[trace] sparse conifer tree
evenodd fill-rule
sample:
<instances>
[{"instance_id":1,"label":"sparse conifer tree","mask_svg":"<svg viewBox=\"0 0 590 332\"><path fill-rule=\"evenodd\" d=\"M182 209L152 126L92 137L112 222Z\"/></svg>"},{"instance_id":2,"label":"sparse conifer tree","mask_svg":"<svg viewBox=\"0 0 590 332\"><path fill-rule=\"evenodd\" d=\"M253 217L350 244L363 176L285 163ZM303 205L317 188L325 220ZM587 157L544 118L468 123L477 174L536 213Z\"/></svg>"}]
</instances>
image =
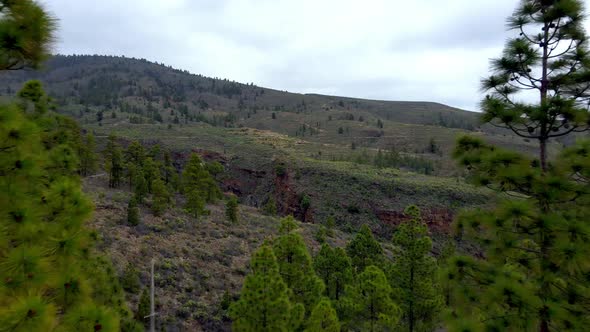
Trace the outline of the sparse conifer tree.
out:
<instances>
[{"instance_id":1,"label":"sparse conifer tree","mask_svg":"<svg viewBox=\"0 0 590 332\"><path fill-rule=\"evenodd\" d=\"M226 216L231 223L236 223L238 220L238 201L236 196L235 195L231 195L228 199L226 203Z\"/></svg>"},{"instance_id":2,"label":"sparse conifer tree","mask_svg":"<svg viewBox=\"0 0 590 332\"><path fill-rule=\"evenodd\" d=\"M331 303L328 299L322 299L314 308L308 321L307 326L304 332L340 332L340 325L337 314Z\"/></svg>"},{"instance_id":3,"label":"sparse conifer tree","mask_svg":"<svg viewBox=\"0 0 590 332\"><path fill-rule=\"evenodd\" d=\"M280 236L273 242L273 249L278 263L280 275L288 287L292 290L291 297L292 302L303 304L308 315L320 299L324 288L322 280L318 278L313 269L311 257L301 235L297 231L298 227L293 217L289 216L281 219Z\"/></svg>"},{"instance_id":4,"label":"sparse conifer tree","mask_svg":"<svg viewBox=\"0 0 590 332\"><path fill-rule=\"evenodd\" d=\"M122 151L120 145L116 141L117 137L112 133L108 138L107 146L104 152L105 164L105 169L109 175L109 187L115 188L119 186L121 182L123 174L122 175L123 167L123 158Z\"/></svg>"},{"instance_id":5,"label":"sparse conifer tree","mask_svg":"<svg viewBox=\"0 0 590 332\"><path fill-rule=\"evenodd\" d=\"M96 145L94 136L92 133L88 133L85 138L81 145L79 150L80 162L80 172L82 176L87 176L92 174L96 171L97 167L97 162Z\"/></svg>"},{"instance_id":6,"label":"sparse conifer tree","mask_svg":"<svg viewBox=\"0 0 590 332\"><path fill-rule=\"evenodd\" d=\"M137 197L133 197L129 200L128 204L127 213L127 221L130 225L134 226L139 224L139 209L137 205Z\"/></svg>"},{"instance_id":7,"label":"sparse conifer tree","mask_svg":"<svg viewBox=\"0 0 590 332\"><path fill-rule=\"evenodd\" d=\"M239 332L283 332L292 331L302 323L304 310L302 304L292 304L289 299L289 290L279 274L279 268L271 246L264 245L254 253L250 264L252 271L245 279L239 300L230 306L230 316L233 320L232 329Z\"/></svg>"},{"instance_id":8,"label":"sparse conifer tree","mask_svg":"<svg viewBox=\"0 0 590 332\"><path fill-rule=\"evenodd\" d=\"M352 265L350 259L342 248L332 248L327 244L323 244L320 250L314 260L314 268L318 276L323 279L325 286L325 293L332 301L338 301L344 293L345 287L352 282L353 276Z\"/></svg>"},{"instance_id":9,"label":"sparse conifer tree","mask_svg":"<svg viewBox=\"0 0 590 332\"><path fill-rule=\"evenodd\" d=\"M459 140L455 153L460 163L470 170L470 178L473 182L504 193L497 209L465 212L456 222L458 233L479 244L484 252L485 259L461 255L450 259L448 276L452 277L453 308L447 320L453 329L472 330L539 331L583 330L588 326L590 291L586 280L590 273L585 252L590 252L588 221L590 217L587 206L590 190L588 186L588 143L583 143L563 153L558 159L550 160L547 154L547 143L549 139L588 129L589 57L583 25L583 2L575 0L536 1L522 0L508 23L520 36L508 41L503 56L491 63L495 74L483 81L483 89L491 91L482 103L485 121L508 128L520 136L539 141L539 159L532 160L527 156L488 145L476 138L464 137ZM539 94L539 104L530 104L519 101L516 93L524 89L529 89Z\"/></svg>"},{"instance_id":10,"label":"sparse conifer tree","mask_svg":"<svg viewBox=\"0 0 590 332\"><path fill-rule=\"evenodd\" d=\"M343 298L341 306L343 312L342 317L346 327L351 330L368 331L372 332L393 330L399 320L400 314L400 309L391 298L391 288L383 271L375 266L371 265L358 275L358 281L354 285L348 287L345 298Z\"/></svg>"},{"instance_id":11,"label":"sparse conifer tree","mask_svg":"<svg viewBox=\"0 0 590 332\"><path fill-rule=\"evenodd\" d=\"M152 188L152 204L151 208L154 215L159 216L166 210L170 202L171 198L167 188L163 181L159 178L157 178L153 181Z\"/></svg>"},{"instance_id":12,"label":"sparse conifer tree","mask_svg":"<svg viewBox=\"0 0 590 332\"><path fill-rule=\"evenodd\" d=\"M421 217L419 209L414 205L407 207L404 213L412 219L402 222L397 228L392 241L396 245L395 260L390 271L390 277L393 293L393 298L403 311L400 322L404 329L411 332L416 331L433 331L437 325L442 305L442 298L438 292L438 287L435 282L436 260L429 255L433 244L427 233L427 228Z\"/></svg>"},{"instance_id":13,"label":"sparse conifer tree","mask_svg":"<svg viewBox=\"0 0 590 332\"><path fill-rule=\"evenodd\" d=\"M346 245L346 251L351 260L353 267L357 274L361 272L368 266L370 265L383 266L383 250L379 242L375 240L371 231L367 225L363 225L353 239Z\"/></svg>"}]
</instances>

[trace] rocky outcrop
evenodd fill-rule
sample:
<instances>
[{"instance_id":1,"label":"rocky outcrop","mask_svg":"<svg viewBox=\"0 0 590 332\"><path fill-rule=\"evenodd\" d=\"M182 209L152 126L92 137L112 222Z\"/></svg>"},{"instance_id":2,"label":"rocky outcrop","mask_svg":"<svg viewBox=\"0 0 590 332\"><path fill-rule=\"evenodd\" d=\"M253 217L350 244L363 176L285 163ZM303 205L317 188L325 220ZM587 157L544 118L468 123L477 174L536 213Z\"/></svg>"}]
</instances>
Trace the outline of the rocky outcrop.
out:
<instances>
[{"instance_id":1,"label":"rocky outcrop","mask_svg":"<svg viewBox=\"0 0 590 332\"><path fill-rule=\"evenodd\" d=\"M454 218L455 214L452 210L441 208L434 208L430 209L422 209L422 216L428 227L431 232L443 232L448 234L450 232L451 224ZM375 210L375 214L380 221L385 224L394 227L398 225L402 222L409 219L402 211L388 210Z\"/></svg>"}]
</instances>

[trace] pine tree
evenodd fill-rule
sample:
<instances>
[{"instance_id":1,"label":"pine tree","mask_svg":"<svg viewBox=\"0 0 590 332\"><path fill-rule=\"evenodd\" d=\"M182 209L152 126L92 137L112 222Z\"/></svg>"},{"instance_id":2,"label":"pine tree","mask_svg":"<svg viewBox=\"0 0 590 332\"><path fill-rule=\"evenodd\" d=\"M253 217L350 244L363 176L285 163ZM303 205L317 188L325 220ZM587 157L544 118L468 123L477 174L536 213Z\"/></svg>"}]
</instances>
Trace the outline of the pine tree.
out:
<instances>
[{"instance_id":1,"label":"pine tree","mask_svg":"<svg viewBox=\"0 0 590 332\"><path fill-rule=\"evenodd\" d=\"M205 201L201 194L200 190L195 189L190 190L185 190L185 195L186 201L185 206L185 210L189 213L196 218L208 212L205 208Z\"/></svg>"},{"instance_id":2,"label":"pine tree","mask_svg":"<svg viewBox=\"0 0 590 332\"><path fill-rule=\"evenodd\" d=\"M325 224L327 231L327 236L331 236L330 237L334 235L334 229L336 225L336 221L334 217L333 216L329 216L326 220L326 224Z\"/></svg>"},{"instance_id":3,"label":"pine tree","mask_svg":"<svg viewBox=\"0 0 590 332\"><path fill-rule=\"evenodd\" d=\"M139 169L134 171L133 181L132 179L133 186L133 190L134 198L137 204L142 204L148 192L147 182L144 175L143 170Z\"/></svg>"},{"instance_id":4,"label":"pine tree","mask_svg":"<svg viewBox=\"0 0 590 332\"><path fill-rule=\"evenodd\" d=\"M162 180L157 178L153 181L152 188L152 204L151 208L154 215L159 216L165 211L171 200L171 198L166 186Z\"/></svg>"},{"instance_id":5,"label":"pine tree","mask_svg":"<svg viewBox=\"0 0 590 332\"><path fill-rule=\"evenodd\" d=\"M144 162L147 157L144 147L137 141L132 141L124 152L125 162L127 165L131 164L137 167L142 168L144 164Z\"/></svg>"},{"instance_id":6,"label":"pine tree","mask_svg":"<svg viewBox=\"0 0 590 332\"><path fill-rule=\"evenodd\" d=\"M451 258L456 255L456 247L453 241L447 241L444 245L440 254L438 257L438 264L437 279L440 285L441 292L444 300L444 304L447 308L452 306L452 299L451 295L452 293L453 281L455 277L454 274L453 269L450 263Z\"/></svg>"},{"instance_id":7,"label":"pine tree","mask_svg":"<svg viewBox=\"0 0 590 332\"><path fill-rule=\"evenodd\" d=\"M123 167L123 157L120 145L116 141L117 137L112 133L108 138L107 146L104 152L105 164L105 169L109 175L109 187L114 188L118 187L121 183Z\"/></svg>"},{"instance_id":8,"label":"pine tree","mask_svg":"<svg viewBox=\"0 0 590 332\"><path fill-rule=\"evenodd\" d=\"M197 154L193 153L183 171L182 177L183 185L185 191L198 190L203 198L207 203L211 203L222 197L221 192L215 181L206 169L200 158Z\"/></svg>"},{"instance_id":9,"label":"pine tree","mask_svg":"<svg viewBox=\"0 0 590 332\"><path fill-rule=\"evenodd\" d=\"M503 192L509 197L517 195L519 199L501 199L497 208L488 210L465 211L456 222L457 234L468 238L470 242L478 243L485 255L485 259L460 255L451 259L448 274L452 286L453 312L449 319L450 325L460 329L467 324L477 329L534 330L544 332L552 330L582 330L587 326L590 313L585 304L590 298L590 289L585 279L590 273L590 268L585 261L590 249L590 228L587 223L590 218L590 212L587 204L590 199L590 188L587 181L590 163L589 144L585 143L567 150L553 162L551 166L545 173L537 163L525 156L487 145L477 139L465 137L458 142L457 153L461 163L470 168L472 181Z\"/></svg>"},{"instance_id":10,"label":"pine tree","mask_svg":"<svg viewBox=\"0 0 590 332\"><path fill-rule=\"evenodd\" d=\"M230 306L230 316L233 320L232 331L259 332L291 331L300 324L303 317L303 308L301 304L292 305L289 299L289 290L281 278L276 259L270 246L264 245L253 254L251 265L252 272L246 276L242 289L239 300Z\"/></svg>"},{"instance_id":11,"label":"pine tree","mask_svg":"<svg viewBox=\"0 0 590 332\"><path fill-rule=\"evenodd\" d=\"M96 145L94 136L91 132L86 135L85 141L81 145L78 153L80 157L80 172L82 176L87 176L93 174L97 169L98 164L97 163Z\"/></svg>"},{"instance_id":12,"label":"pine tree","mask_svg":"<svg viewBox=\"0 0 590 332\"><path fill-rule=\"evenodd\" d=\"M292 291L291 296L292 302L303 304L308 315L321 297L324 287L322 280L318 278L313 269L311 257L301 235L296 232L298 227L291 215L281 220L280 235L273 243L273 248L279 268L280 275L287 286Z\"/></svg>"},{"instance_id":13,"label":"pine tree","mask_svg":"<svg viewBox=\"0 0 590 332\"><path fill-rule=\"evenodd\" d=\"M0 327L10 330L43 331L49 326L70 330L87 323L87 318L92 317L106 330L118 330L119 320L118 315L105 306L113 294L96 298L94 292L102 287L91 266L95 260L90 235L82 225L92 212L92 203L81 193L80 182L76 175L78 163L75 151L71 146L48 134L58 133L60 129L52 130L50 124L59 118L52 114L30 117L15 105L2 105L0 111L0 172L0 223L2 231L2 249L0 253L0 279L4 281L0 287Z\"/></svg>"},{"instance_id":14,"label":"pine tree","mask_svg":"<svg viewBox=\"0 0 590 332\"><path fill-rule=\"evenodd\" d=\"M150 294L147 288L144 288L139 299L139 300L136 313L136 320L144 323L144 326L147 322L146 317L150 315Z\"/></svg>"},{"instance_id":15,"label":"pine tree","mask_svg":"<svg viewBox=\"0 0 590 332\"><path fill-rule=\"evenodd\" d=\"M371 231L367 225L363 225L354 238L354 239L349 242L346 247L346 251L351 260L351 261L356 273L362 272L367 266L371 265L382 266L384 257L383 256L383 250L379 242L375 240Z\"/></svg>"},{"instance_id":16,"label":"pine tree","mask_svg":"<svg viewBox=\"0 0 590 332\"><path fill-rule=\"evenodd\" d=\"M163 178L165 182L173 191L177 191L179 186L179 178L178 173L176 169L173 164L172 157L169 151L164 152Z\"/></svg>"},{"instance_id":17,"label":"pine tree","mask_svg":"<svg viewBox=\"0 0 590 332\"><path fill-rule=\"evenodd\" d=\"M358 275L357 285L348 287L345 297L342 302L343 312L342 316L348 329L366 331L384 331L393 330L399 320L400 312L400 308L391 300L391 288L383 271L375 266L371 265Z\"/></svg>"},{"instance_id":18,"label":"pine tree","mask_svg":"<svg viewBox=\"0 0 590 332\"><path fill-rule=\"evenodd\" d=\"M228 199L226 203L226 209L225 211L227 219L233 223L237 223L238 221L238 201L236 196L235 195L231 195Z\"/></svg>"},{"instance_id":19,"label":"pine tree","mask_svg":"<svg viewBox=\"0 0 590 332\"><path fill-rule=\"evenodd\" d=\"M413 205L406 208L405 214L411 218L398 226L393 238L393 242L396 246L396 259L390 271L390 278L393 294L393 298L402 310L401 325L410 332L417 331L431 331L435 329L438 318L442 305L442 298L437 292L438 287L435 283L436 263L435 259L429 255L433 245L427 234L428 230L420 215L420 210Z\"/></svg>"},{"instance_id":20,"label":"pine tree","mask_svg":"<svg viewBox=\"0 0 590 332\"><path fill-rule=\"evenodd\" d=\"M127 210L127 221L130 225L135 226L139 224L139 209L137 205L137 200L134 196L129 200Z\"/></svg>"},{"instance_id":21,"label":"pine tree","mask_svg":"<svg viewBox=\"0 0 590 332\"><path fill-rule=\"evenodd\" d=\"M263 213L267 215L274 216L277 214L277 208L276 203L273 197L270 197L266 203L263 207Z\"/></svg>"},{"instance_id":22,"label":"pine tree","mask_svg":"<svg viewBox=\"0 0 590 332\"><path fill-rule=\"evenodd\" d=\"M76 122L68 117L46 112L52 108L39 83L30 82L18 93L21 98L35 103L35 114L28 114L26 102L19 108L14 105L0 105L0 209L0 325L2 330L19 331L75 330L84 331L119 331L119 318L128 319L128 312L125 307L121 289L109 262L93 252L92 235L82 226L92 210L91 202L82 194L78 177L80 132ZM37 68L48 55L55 28L55 20L34 1L0 1L0 65L0 70Z\"/></svg>"},{"instance_id":23,"label":"pine tree","mask_svg":"<svg viewBox=\"0 0 590 332\"><path fill-rule=\"evenodd\" d=\"M566 135L571 132L587 130L590 124L590 120L586 106L589 96L590 80L588 80L590 55L588 51L588 43L583 24L584 10L582 0L554 0L550 1L522 0L513 14L508 20L508 27L520 34L515 38L509 39L501 57L492 61L493 75L482 81L482 89L490 92L482 102L483 120L497 126L507 128L520 137L537 140L539 144L539 157L542 170L547 170L547 143L549 139ZM539 98L539 103L534 105L520 101L519 94L523 91L533 91Z\"/></svg>"},{"instance_id":24,"label":"pine tree","mask_svg":"<svg viewBox=\"0 0 590 332\"><path fill-rule=\"evenodd\" d=\"M147 187L147 193L153 193L152 187L152 183L153 184L155 180L160 178L160 172L158 163L151 158L152 157L147 157L144 162L142 169L142 173L146 183Z\"/></svg>"},{"instance_id":25,"label":"pine tree","mask_svg":"<svg viewBox=\"0 0 590 332\"><path fill-rule=\"evenodd\" d=\"M351 283L353 274L351 261L342 248L332 248L327 244L323 244L320 250L314 260L314 268L318 276L324 281L325 287L325 295L329 297L331 300L338 301L344 293L345 287Z\"/></svg>"},{"instance_id":26,"label":"pine tree","mask_svg":"<svg viewBox=\"0 0 590 332\"><path fill-rule=\"evenodd\" d=\"M29 0L13 1L3 0L0 4L0 38L3 42L0 48L0 71L30 68L37 69L45 59L49 57L51 53L51 47L54 40L54 36L57 26L57 20L48 13L38 2Z\"/></svg>"},{"instance_id":27,"label":"pine tree","mask_svg":"<svg viewBox=\"0 0 590 332\"><path fill-rule=\"evenodd\" d=\"M139 274L137 270L133 265L129 263L123 272L121 279L121 285L123 289L133 294L135 294L139 291L140 287L140 283Z\"/></svg>"},{"instance_id":28,"label":"pine tree","mask_svg":"<svg viewBox=\"0 0 590 332\"><path fill-rule=\"evenodd\" d=\"M332 306L330 301L324 298L315 306L308 321L306 329L303 331L308 332L340 332L340 324L336 312Z\"/></svg>"},{"instance_id":29,"label":"pine tree","mask_svg":"<svg viewBox=\"0 0 590 332\"><path fill-rule=\"evenodd\" d=\"M490 146L475 138L464 137L459 140L455 153L461 164L469 169L471 181L503 193L496 209L465 212L456 222L457 233L480 245L486 259L460 255L451 259L447 275L451 277L453 306L448 321L453 328L516 331L584 330L588 324L590 292L586 281L590 271L584 257L590 250L588 240L590 233L586 220L590 219L587 203L590 191L587 180L588 152L583 143L566 151L555 160L548 160L547 141L553 138L588 129L587 92L590 87L587 42L583 26L583 4L577 0L536 1L523 0L509 21L509 27L519 32L519 37L509 40L502 57L492 62L494 74L482 82L483 89L491 91L482 103L484 114L483 120L509 129L519 136L539 142L539 158L534 160L521 154ZM526 89L539 93L539 104L528 104L518 101L517 93Z\"/></svg>"}]
</instances>

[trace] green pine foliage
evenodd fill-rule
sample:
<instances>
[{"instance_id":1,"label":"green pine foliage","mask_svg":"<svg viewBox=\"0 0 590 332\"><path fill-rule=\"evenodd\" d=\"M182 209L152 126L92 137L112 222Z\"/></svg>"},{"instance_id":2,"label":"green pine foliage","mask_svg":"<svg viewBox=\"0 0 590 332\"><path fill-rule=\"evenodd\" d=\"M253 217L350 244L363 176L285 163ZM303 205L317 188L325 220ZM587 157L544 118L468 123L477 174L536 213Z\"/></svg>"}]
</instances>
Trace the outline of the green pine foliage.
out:
<instances>
[{"instance_id":1,"label":"green pine foliage","mask_svg":"<svg viewBox=\"0 0 590 332\"><path fill-rule=\"evenodd\" d=\"M232 195L227 199L226 203L226 207L225 212L226 216L230 222L235 223L239 222L238 221L238 201L236 195Z\"/></svg>"},{"instance_id":2,"label":"green pine foliage","mask_svg":"<svg viewBox=\"0 0 590 332\"><path fill-rule=\"evenodd\" d=\"M384 258L383 254L383 250L380 244L373 236L371 231L367 225L363 225L355 236L353 240L348 243L346 247L346 251L351 260L351 261L356 273L361 273L366 267L371 265L382 266Z\"/></svg>"},{"instance_id":3,"label":"green pine foliage","mask_svg":"<svg viewBox=\"0 0 590 332\"><path fill-rule=\"evenodd\" d=\"M0 71L30 68L35 69L39 68L43 61L49 57L51 53L51 47L54 40L54 33L57 27L57 20L48 13L38 2L29 0L12 1L4 0L0 2L0 38L3 42L0 48Z\"/></svg>"},{"instance_id":4,"label":"green pine foliage","mask_svg":"<svg viewBox=\"0 0 590 332\"><path fill-rule=\"evenodd\" d=\"M169 151L165 151L164 155L163 168L163 177L165 184L171 188L171 191L176 192L179 188L179 176L177 171L173 163L172 157Z\"/></svg>"},{"instance_id":5,"label":"green pine foliage","mask_svg":"<svg viewBox=\"0 0 590 332\"><path fill-rule=\"evenodd\" d=\"M548 166L547 144L548 140L575 132L587 130L590 126L590 118L587 107L587 92L590 87L588 42L583 22L585 17L584 4L582 0L563 0L549 1L523 0L518 5L514 13L508 20L508 27L516 33L517 37L509 39L501 57L491 61L493 75L482 80L482 90L490 92L481 103L483 111L483 121L508 129L518 136L539 142L539 157L542 170L547 170ZM531 91L539 97L539 103L534 104L523 102L520 96L523 91Z\"/></svg>"},{"instance_id":6,"label":"green pine foliage","mask_svg":"<svg viewBox=\"0 0 590 332\"><path fill-rule=\"evenodd\" d=\"M346 293L346 297L342 299L341 310L342 312L341 319L347 329L355 331L392 331L398 322L400 315L400 308L391 300L392 290L383 271L375 266L371 265L358 275L357 280L354 286L349 286Z\"/></svg>"},{"instance_id":7,"label":"green pine foliage","mask_svg":"<svg viewBox=\"0 0 590 332\"><path fill-rule=\"evenodd\" d=\"M154 215L159 216L166 210L171 201L171 197L165 184L160 178L156 178L153 182L152 187L152 202L151 207Z\"/></svg>"},{"instance_id":8,"label":"green pine foliage","mask_svg":"<svg viewBox=\"0 0 590 332\"><path fill-rule=\"evenodd\" d=\"M205 213L205 203L212 203L222 198L222 194L217 184L206 169L198 154L193 153L183 171L182 178L183 189L186 200L186 210L195 216Z\"/></svg>"},{"instance_id":9,"label":"green pine foliage","mask_svg":"<svg viewBox=\"0 0 590 332\"><path fill-rule=\"evenodd\" d=\"M148 194L154 192L152 186L155 180L160 178L160 172L158 163L150 157L146 157L143 163L143 166L141 170L141 173L145 180L147 191Z\"/></svg>"},{"instance_id":10,"label":"green pine foliage","mask_svg":"<svg viewBox=\"0 0 590 332\"><path fill-rule=\"evenodd\" d=\"M146 325L148 321L146 317L150 315L150 294L148 289L144 288L142 291L138 304L136 314L136 320L142 322Z\"/></svg>"},{"instance_id":11,"label":"green pine foliage","mask_svg":"<svg viewBox=\"0 0 590 332\"><path fill-rule=\"evenodd\" d=\"M450 263L451 258L456 254L456 244L452 241L447 241L444 245L441 252L438 257L437 281L438 281L443 299L445 307L451 307L453 302L451 297L454 277L453 269Z\"/></svg>"},{"instance_id":12,"label":"green pine foliage","mask_svg":"<svg viewBox=\"0 0 590 332\"><path fill-rule=\"evenodd\" d=\"M105 169L109 176L109 187L113 188L117 188L121 184L123 173L124 168L123 155L122 150L120 146L117 142L117 138L114 134L110 134L108 138L106 149L104 151Z\"/></svg>"},{"instance_id":13,"label":"green pine foliage","mask_svg":"<svg viewBox=\"0 0 590 332\"><path fill-rule=\"evenodd\" d=\"M104 289L92 267L96 260L93 256L91 237L83 225L92 212L92 204L82 193L77 175L78 159L74 149L67 143L62 143L60 133L67 133L67 128L57 127L51 130L50 124L60 125L61 118L49 113L43 115L26 113L16 105L2 105L0 111L0 174L0 224L2 235L0 254L0 310L0 326L9 330L44 331L48 328L74 330L87 323L90 316L96 319L91 324L101 324L103 331L118 330L119 319L117 313L107 307L113 296L112 292L98 295L97 290Z\"/></svg>"},{"instance_id":14,"label":"green pine foliage","mask_svg":"<svg viewBox=\"0 0 590 332\"><path fill-rule=\"evenodd\" d=\"M147 156L145 149L142 144L137 141L132 141L127 148L124 153L124 157L126 165L133 165L142 168L145 160Z\"/></svg>"},{"instance_id":15,"label":"green pine foliage","mask_svg":"<svg viewBox=\"0 0 590 332\"><path fill-rule=\"evenodd\" d=\"M289 299L289 290L279 274L279 268L272 247L264 245L253 254L251 265L252 272L245 279L239 299L230 306L230 316L233 320L232 331L257 332L271 332L292 331L301 324L304 311L302 304L292 304Z\"/></svg>"},{"instance_id":16,"label":"green pine foliage","mask_svg":"<svg viewBox=\"0 0 590 332\"><path fill-rule=\"evenodd\" d=\"M125 291L135 294L139 292L140 288L140 283L139 274L135 266L129 263L123 272L121 279L121 285Z\"/></svg>"},{"instance_id":17,"label":"green pine foliage","mask_svg":"<svg viewBox=\"0 0 590 332\"><path fill-rule=\"evenodd\" d=\"M139 209L137 205L137 200L134 196L129 200L127 210L127 221L130 225L135 226L139 224L140 218L139 213Z\"/></svg>"},{"instance_id":18,"label":"green pine foliage","mask_svg":"<svg viewBox=\"0 0 590 332\"><path fill-rule=\"evenodd\" d=\"M144 203L144 198L148 195L148 188L147 181L144 175L143 170L137 168L133 173L133 181L132 179L133 186L133 190L134 198L138 204ZM133 169L133 167L130 168Z\"/></svg>"},{"instance_id":19,"label":"green pine foliage","mask_svg":"<svg viewBox=\"0 0 590 332\"><path fill-rule=\"evenodd\" d=\"M314 307L319 301L324 290L324 286L322 280L318 278L313 269L312 260L302 236L297 231L297 225L291 215L281 220L280 235L273 243L273 248L279 268L280 275L287 286L292 291L291 296L292 302L303 304L308 315Z\"/></svg>"},{"instance_id":20,"label":"green pine foliage","mask_svg":"<svg viewBox=\"0 0 590 332\"><path fill-rule=\"evenodd\" d=\"M98 158L96 152L96 145L94 136L92 133L88 133L79 148L78 153L80 160L80 174L83 176L87 176L92 174L97 171L98 165Z\"/></svg>"},{"instance_id":21,"label":"green pine foliage","mask_svg":"<svg viewBox=\"0 0 590 332\"><path fill-rule=\"evenodd\" d=\"M323 244L320 250L313 260L314 268L318 276L324 281L325 287L325 295L334 301L338 301L342 296L347 285L351 284L353 277L353 271L351 261L342 248L332 248L327 244Z\"/></svg>"},{"instance_id":22,"label":"green pine foliage","mask_svg":"<svg viewBox=\"0 0 590 332\"><path fill-rule=\"evenodd\" d=\"M334 217L335 216L329 216L326 220L325 226L326 228L326 235L329 236L329 237L334 236L334 229L336 226L336 221Z\"/></svg>"},{"instance_id":23,"label":"green pine foliage","mask_svg":"<svg viewBox=\"0 0 590 332\"><path fill-rule=\"evenodd\" d=\"M185 210L189 213L196 218L202 215L207 214L207 211L205 207L205 200L200 190L194 188L190 190L186 190L184 195L186 200L185 205Z\"/></svg>"},{"instance_id":24,"label":"green pine foliage","mask_svg":"<svg viewBox=\"0 0 590 332\"><path fill-rule=\"evenodd\" d=\"M586 221L590 219L588 204L590 193L588 178L589 167L588 142L583 142L565 151L554 161L548 157L547 140L589 129L590 119L587 109L587 91L590 86L588 47L583 25L584 14L583 3L577 0L543 1L523 0L508 21L510 28L516 30L520 36L509 40L501 58L492 61L493 75L482 81L482 88L490 92L482 103L484 121L509 129L519 136L538 141L540 158L534 160L518 153L490 146L475 138L463 137L458 142L454 156L469 170L470 179L475 183L504 193L496 209L467 211L456 221L457 233L480 245L486 259L462 255L451 258L446 273L453 307L448 316L449 325L455 330L552 331L584 331L588 326L590 291L587 280L590 270L587 261L590 231ZM522 103L516 95L523 90L532 90L539 95L539 104Z\"/></svg>"},{"instance_id":25,"label":"green pine foliage","mask_svg":"<svg viewBox=\"0 0 590 332\"><path fill-rule=\"evenodd\" d=\"M467 211L458 219L456 225L458 233L479 244L484 251L486 260L462 255L450 260L449 280L452 284L453 311L449 319L450 324L459 328L465 324L482 329L526 330L537 329L543 331L556 330L583 330L588 323L589 311L585 304L590 298L590 290L585 278L590 272L586 257L590 250L590 228L587 222L590 218L587 202L590 197L590 188L587 181L589 169L589 143L583 143L565 151L545 173L539 164L522 155L487 145L475 138L463 137L459 142L456 153L461 163L470 168L472 181L505 192L520 199L502 199L496 209Z\"/></svg>"},{"instance_id":26,"label":"green pine foliage","mask_svg":"<svg viewBox=\"0 0 590 332\"><path fill-rule=\"evenodd\" d=\"M390 270L390 281L392 286L393 298L400 307L402 311L400 323L404 330L411 331L433 331L436 326L442 306L442 298L438 292L438 286L435 281L436 273L436 260L429 255L432 248L432 242L428 235L428 230L426 225L422 220L419 209L413 205L405 208L405 214L412 219L399 224L393 237L393 242L396 246L395 261Z\"/></svg>"},{"instance_id":27,"label":"green pine foliage","mask_svg":"<svg viewBox=\"0 0 590 332\"><path fill-rule=\"evenodd\" d=\"M264 214L268 215L273 216L277 215L277 208L275 199L272 197L270 197L266 203L264 205L262 209Z\"/></svg>"},{"instance_id":28,"label":"green pine foliage","mask_svg":"<svg viewBox=\"0 0 590 332\"><path fill-rule=\"evenodd\" d=\"M340 324L336 312L332 306L330 301L324 298L315 306L308 321L306 329L303 331L308 332L340 332Z\"/></svg>"}]
</instances>

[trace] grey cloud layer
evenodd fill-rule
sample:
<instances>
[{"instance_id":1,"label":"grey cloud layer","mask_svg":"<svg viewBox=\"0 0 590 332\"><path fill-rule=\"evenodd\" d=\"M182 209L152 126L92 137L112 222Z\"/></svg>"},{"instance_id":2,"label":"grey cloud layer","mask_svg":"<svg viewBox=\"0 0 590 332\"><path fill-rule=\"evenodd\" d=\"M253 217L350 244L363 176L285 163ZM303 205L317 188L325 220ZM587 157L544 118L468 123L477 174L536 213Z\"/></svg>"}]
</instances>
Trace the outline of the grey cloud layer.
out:
<instances>
[{"instance_id":1,"label":"grey cloud layer","mask_svg":"<svg viewBox=\"0 0 590 332\"><path fill-rule=\"evenodd\" d=\"M79 0L46 0L46 6L60 18L60 36L56 51L67 54L109 54L139 57L164 63L196 73L297 92L311 92L390 100L425 100L441 102L475 111L481 95L478 90L479 79L487 74L488 59L500 54L504 41L510 34L505 31L505 20L517 2L513 0L368 0L362 1L340 0L159 0L105 0L101 1Z\"/></svg>"}]
</instances>

